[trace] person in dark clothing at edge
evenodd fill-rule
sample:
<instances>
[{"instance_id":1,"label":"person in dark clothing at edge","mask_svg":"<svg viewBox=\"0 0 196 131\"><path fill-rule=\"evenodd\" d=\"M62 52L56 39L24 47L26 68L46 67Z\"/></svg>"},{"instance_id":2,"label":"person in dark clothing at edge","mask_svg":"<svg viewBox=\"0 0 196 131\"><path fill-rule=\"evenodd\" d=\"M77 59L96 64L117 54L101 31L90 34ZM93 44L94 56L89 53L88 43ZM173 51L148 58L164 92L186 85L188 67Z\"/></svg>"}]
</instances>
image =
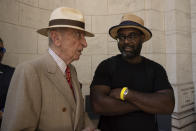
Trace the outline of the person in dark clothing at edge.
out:
<instances>
[{"instance_id":1,"label":"person in dark clothing at edge","mask_svg":"<svg viewBox=\"0 0 196 131\"><path fill-rule=\"evenodd\" d=\"M122 16L122 20L120 24L112 27L108 30L111 37L117 40L118 46L119 51L120 50L121 54L114 56L103 61L99 64L96 70L90 89L90 95L92 108L95 113L101 115L98 127L102 131L157 131L158 129L157 125L156 114L171 114L173 111L175 103L173 90L167 76L165 69L159 64L140 55L142 44L148 40L152 37L151 31L144 26L144 21L139 17L132 14L126 14Z\"/></svg>"},{"instance_id":2,"label":"person in dark clothing at edge","mask_svg":"<svg viewBox=\"0 0 196 131\"><path fill-rule=\"evenodd\" d=\"M14 72L14 68L11 67L7 65L2 64L2 60L4 55L6 51L6 49L4 47L3 41L0 37L0 128L1 126L1 125L3 114L4 109L5 105L6 98L9 86L12 76Z\"/></svg>"}]
</instances>

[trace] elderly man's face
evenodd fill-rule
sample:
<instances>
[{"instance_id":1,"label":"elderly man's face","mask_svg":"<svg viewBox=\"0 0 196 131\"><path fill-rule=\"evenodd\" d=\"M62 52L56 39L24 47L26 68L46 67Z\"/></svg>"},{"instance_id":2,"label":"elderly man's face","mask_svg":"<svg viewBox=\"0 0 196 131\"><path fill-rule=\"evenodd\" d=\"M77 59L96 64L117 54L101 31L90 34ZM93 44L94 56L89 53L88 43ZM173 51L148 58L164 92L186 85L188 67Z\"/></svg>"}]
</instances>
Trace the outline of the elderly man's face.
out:
<instances>
[{"instance_id":1,"label":"elderly man's face","mask_svg":"<svg viewBox=\"0 0 196 131\"><path fill-rule=\"evenodd\" d=\"M78 60L83 50L83 48L86 48L87 46L87 44L84 33L81 31L80 31L73 29L66 29L65 31L61 31L60 44L61 42L60 46L61 52L63 58L68 58L71 62L75 60Z\"/></svg>"},{"instance_id":2,"label":"elderly man's face","mask_svg":"<svg viewBox=\"0 0 196 131\"><path fill-rule=\"evenodd\" d=\"M141 50L142 46L143 39L144 35L138 30L133 28L127 28L123 29L120 29L118 33L118 47L123 56L124 57L128 59L131 58L133 58L140 55Z\"/></svg>"}]
</instances>

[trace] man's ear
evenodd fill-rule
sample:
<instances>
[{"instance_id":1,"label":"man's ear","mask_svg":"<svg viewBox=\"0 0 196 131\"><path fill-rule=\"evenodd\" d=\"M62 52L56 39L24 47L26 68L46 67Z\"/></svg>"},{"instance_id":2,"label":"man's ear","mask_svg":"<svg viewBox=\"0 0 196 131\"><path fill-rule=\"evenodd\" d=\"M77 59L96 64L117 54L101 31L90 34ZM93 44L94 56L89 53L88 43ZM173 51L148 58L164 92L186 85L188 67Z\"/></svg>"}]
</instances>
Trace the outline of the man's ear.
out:
<instances>
[{"instance_id":1,"label":"man's ear","mask_svg":"<svg viewBox=\"0 0 196 131\"><path fill-rule=\"evenodd\" d=\"M50 36L52 40L54 45L58 47L61 45L60 39L61 41L61 36L59 32L55 31L51 31L50 34Z\"/></svg>"}]
</instances>

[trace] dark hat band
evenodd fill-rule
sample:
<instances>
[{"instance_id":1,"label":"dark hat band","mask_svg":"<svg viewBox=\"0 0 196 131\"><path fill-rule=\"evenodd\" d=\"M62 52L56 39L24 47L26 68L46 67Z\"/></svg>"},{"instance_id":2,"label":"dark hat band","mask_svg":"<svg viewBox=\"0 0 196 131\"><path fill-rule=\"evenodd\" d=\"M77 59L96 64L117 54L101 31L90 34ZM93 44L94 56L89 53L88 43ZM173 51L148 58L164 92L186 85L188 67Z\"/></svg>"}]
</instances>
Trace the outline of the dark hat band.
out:
<instances>
[{"instance_id":1,"label":"dark hat band","mask_svg":"<svg viewBox=\"0 0 196 131\"><path fill-rule=\"evenodd\" d=\"M129 26L133 27L131 26L135 26L132 28L136 27L139 27L145 29L150 35L151 37L152 35L151 31L142 25L133 21L124 21L122 22L118 25L114 26L109 29L109 33L111 36L111 30L113 30L114 28L118 28L121 29L119 28L125 26L125 27Z\"/></svg>"},{"instance_id":2,"label":"dark hat band","mask_svg":"<svg viewBox=\"0 0 196 131\"><path fill-rule=\"evenodd\" d=\"M49 21L49 26L61 25L65 25L76 26L84 29L85 28L85 24L82 22L73 20L65 19L56 19Z\"/></svg>"},{"instance_id":3,"label":"dark hat band","mask_svg":"<svg viewBox=\"0 0 196 131\"><path fill-rule=\"evenodd\" d=\"M142 25L133 21L125 21L121 22L118 26L137 26L141 27L146 30L151 34L149 35L152 35L151 31Z\"/></svg>"},{"instance_id":4,"label":"dark hat band","mask_svg":"<svg viewBox=\"0 0 196 131\"><path fill-rule=\"evenodd\" d=\"M138 26L142 26L142 25L133 21L124 21L119 24L121 27L121 25L125 26L130 25Z\"/></svg>"}]
</instances>

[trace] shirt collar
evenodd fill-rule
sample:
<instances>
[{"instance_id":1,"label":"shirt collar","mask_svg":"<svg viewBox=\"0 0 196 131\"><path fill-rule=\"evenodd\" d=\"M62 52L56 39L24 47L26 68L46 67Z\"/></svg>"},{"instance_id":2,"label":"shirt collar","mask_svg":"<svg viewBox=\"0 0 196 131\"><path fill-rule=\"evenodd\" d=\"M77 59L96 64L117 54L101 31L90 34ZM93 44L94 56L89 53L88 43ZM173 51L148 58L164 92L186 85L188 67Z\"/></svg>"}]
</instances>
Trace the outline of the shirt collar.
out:
<instances>
[{"instance_id":1,"label":"shirt collar","mask_svg":"<svg viewBox=\"0 0 196 131\"><path fill-rule=\"evenodd\" d=\"M50 48L48 50L49 53L55 61L60 69L63 73L64 74L67 67L67 66L63 60Z\"/></svg>"}]
</instances>

